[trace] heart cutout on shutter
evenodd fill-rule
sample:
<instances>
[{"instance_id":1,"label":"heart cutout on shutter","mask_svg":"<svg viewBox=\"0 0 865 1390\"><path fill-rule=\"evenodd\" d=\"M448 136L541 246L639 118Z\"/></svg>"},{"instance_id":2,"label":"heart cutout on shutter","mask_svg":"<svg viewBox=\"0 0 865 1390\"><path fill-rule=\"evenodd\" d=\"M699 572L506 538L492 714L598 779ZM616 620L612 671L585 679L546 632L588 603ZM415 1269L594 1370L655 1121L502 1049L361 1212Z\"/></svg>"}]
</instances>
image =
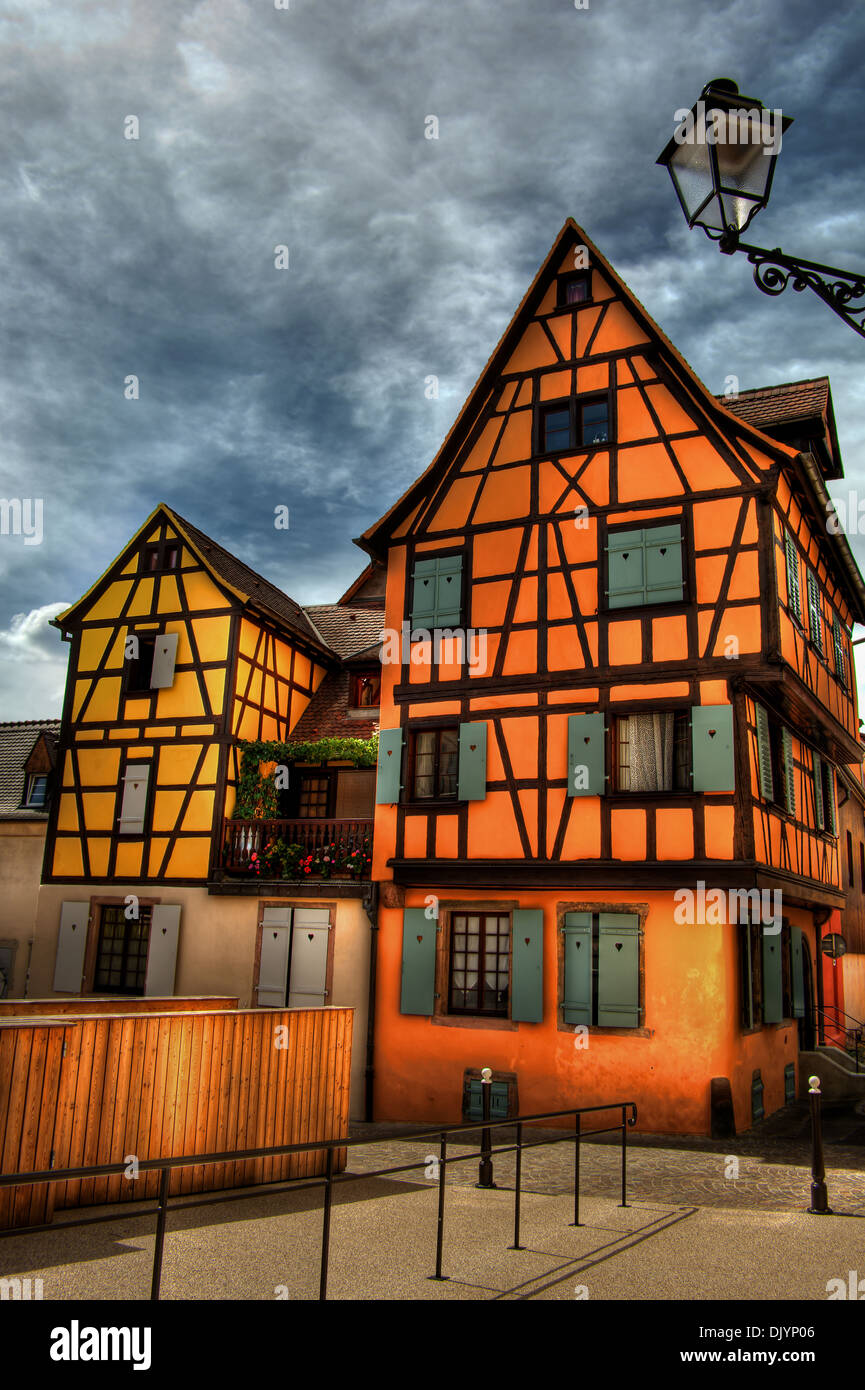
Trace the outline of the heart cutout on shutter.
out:
<instances>
[{"instance_id":1,"label":"heart cutout on shutter","mask_svg":"<svg viewBox=\"0 0 865 1390\"><path fill-rule=\"evenodd\" d=\"M477 746L476 744L472 744L471 746L470 744L470 751L474 752L475 751L476 751Z\"/></svg>"},{"instance_id":2,"label":"heart cutout on shutter","mask_svg":"<svg viewBox=\"0 0 865 1390\"><path fill-rule=\"evenodd\" d=\"M663 557L666 553L666 547L662 547L661 549L660 547L660 553Z\"/></svg>"},{"instance_id":3,"label":"heart cutout on shutter","mask_svg":"<svg viewBox=\"0 0 865 1390\"><path fill-rule=\"evenodd\" d=\"M387 757L393 756L392 755L392 749L387 749L386 751Z\"/></svg>"},{"instance_id":4,"label":"heart cutout on shutter","mask_svg":"<svg viewBox=\"0 0 865 1390\"><path fill-rule=\"evenodd\" d=\"M616 942L615 945L616 950L619 951L622 949L622 943L620 942Z\"/></svg>"},{"instance_id":5,"label":"heart cutout on shutter","mask_svg":"<svg viewBox=\"0 0 865 1390\"><path fill-rule=\"evenodd\" d=\"M576 941L575 945L577 949L580 949L581 945L581 941Z\"/></svg>"},{"instance_id":6,"label":"heart cutout on shutter","mask_svg":"<svg viewBox=\"0 0 865 1390\"><path fill-rule=\"evenodd\" d=\"M162 930L163 937L167 932L167 928L163 927Z\"/></svg>"},{"instance_id":7,"label":"heart cutout on shutter","mask_svg":"<svg viewBox=\"0 0 865 1390\"><path fill-rule=\"evenodd\" d=\"M591 737L588 736L584 737L584 744L587 745L590 743L590 738Z\"/></svg>"},{"instance_id":8,"label":"heart cutout on shutter","mask_svg":"<svg viewBox=\"0 0 865 1390\"><path fill-rule=\"evenodd\" d=\"M278 934L275 930L273 933L273 937L275 940L278 939Z\"/></svg>"},{"instance_id":9,"label":"heart cutout on shutter","mask_svg":"<svg viewBox=\"0 0 865 1390\"><path fill-rule=\"evenodd\" d=\"M446 582L449 583L451 582L451 576L446 576Z\"/></svg>"},{"instance_id":10,"label":"heart cutout on shutter","mask_svg":"<svg viewBox=\"0 0 865 1390\"><path fill-rule=\"evenodd\" d=\"M710 738L714 738L716 736L716 732L718 732L714 729L710 729L708 732Z\"/></svg>"},{"instance_id":11,"label":"heart cutout on shutter","mask_svg":"<svg viewBox=\"0 0 865 1390\"><path fill-rule=\"evenodd\" d=\"M525 944L528 946L530 943L530 938L526 937L528 938L525 938Z\"/></svg>"},{"instance_id":12,"label":"heart cutout on shutter","mask_svg":"<svg viewBox=\"0 0 865 1390\"><path fill-rule=\"evenodd\" d=\"M629 552L625 552L622 557L626 562L629 557Z\"/></svg>"},{"instance_id":13,"label":"heart cutout on shutter","mask_svg":"<svg viewBox=\"0 0 865 1390\"><path fill-rule=\"evenodd\" d=\"M313 942L314 938L314 933L310 932L309 934L308 932L308 940Z\"/></svg>"},{"instance_id":14,"label":"heart cutout on shutter","mask_svg":"<svg viewBox=\"0 0 865 1390\"><path fill-rule=\"evenodd\" d=\"M423 937L422 935L418 935L417 938L418 943L422 943Z\"/></svg>"}]
</instances>

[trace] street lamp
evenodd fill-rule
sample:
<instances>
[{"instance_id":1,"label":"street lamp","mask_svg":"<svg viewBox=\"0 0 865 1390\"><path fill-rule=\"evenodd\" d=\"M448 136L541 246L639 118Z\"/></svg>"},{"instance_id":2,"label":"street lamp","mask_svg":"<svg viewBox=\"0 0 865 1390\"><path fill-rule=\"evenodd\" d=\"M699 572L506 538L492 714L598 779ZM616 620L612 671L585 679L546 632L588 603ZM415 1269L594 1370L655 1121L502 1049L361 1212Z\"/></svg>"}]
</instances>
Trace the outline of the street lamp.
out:
<instances>
[{"instance_id":1,"label":"street lamp","mask_svg":"<svg viewBox=\"0 0 865 1390\"><path fill-rule=\"evenodd\" d=\"M865 337L865 303L851 306L851 301L865 299L865 276L785 255L779 247L771 251L742 243L739 238L768 201L783 135L793 121L779 110L768 110L758 101L740 94L736 82L721 78L708 83L695 105L688 111L656 162L668 169L688 226L700 226L725 255L743 251L754 268L754 281L765 294L779 295L791 282L795 291L810 288L858 333Z\"/></svg>"}]
</instances>

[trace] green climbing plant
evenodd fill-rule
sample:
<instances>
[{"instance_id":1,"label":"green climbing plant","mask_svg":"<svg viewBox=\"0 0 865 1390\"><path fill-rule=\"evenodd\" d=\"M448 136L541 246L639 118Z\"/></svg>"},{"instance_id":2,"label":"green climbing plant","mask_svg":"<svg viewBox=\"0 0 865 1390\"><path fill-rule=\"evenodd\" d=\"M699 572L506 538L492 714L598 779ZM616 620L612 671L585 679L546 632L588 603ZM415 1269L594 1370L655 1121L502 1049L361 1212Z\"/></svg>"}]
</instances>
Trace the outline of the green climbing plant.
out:
<instances>
[{"instance_id":1,"label":"green climbing plant","mask_svg":"<svg viewBox=\"0 0 865 1390\"><path fill-rule=\"evenodd\" d=\"M314 741L298 742L240 741L238 745L241 751L240 770L233 819L276 819L278 814L279 791L272 767L289 766L297 761L323 765L332 760L351 761L355 767L375 767L378 751L378 735L367 738L326 738Z\"/></svg>"}]
</instances>

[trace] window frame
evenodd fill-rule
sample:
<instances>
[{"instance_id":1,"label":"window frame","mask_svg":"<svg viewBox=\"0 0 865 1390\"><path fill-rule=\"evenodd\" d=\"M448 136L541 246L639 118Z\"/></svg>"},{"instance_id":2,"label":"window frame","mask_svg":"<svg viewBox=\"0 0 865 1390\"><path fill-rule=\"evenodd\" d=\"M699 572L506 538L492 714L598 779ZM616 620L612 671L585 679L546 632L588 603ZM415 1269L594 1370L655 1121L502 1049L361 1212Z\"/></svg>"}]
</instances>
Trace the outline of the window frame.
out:
<instances>
[{"instance_id":1,"label":"window frame","mask_svg":"<svg viewBox=\"0 0 865 1390\"><path fill-rule=\"evenodd\" d=\"M649 520L642 523L608 524L603 543L603 589L599 603L599 612L619 616L636 610L650 615L655 609L664 615L679 606L691 603L691 590L688 557L693 551L684 513L675 516L659 518L655 521ZM672 599L653 599L638 603L611 605L609 542L623 533L640 530L644 535L643 546L645 555L646 533L676 525L679 529L679 542L682 565L681 586L681 597Z\"/></svg>"},{"instance_id":2,"label":"window frame","mask_svg":"<svg viewBox=\"0 0 865 1390\"><path fill-rule=\"evenodd\" d=\"M806 565L807 619L807 635L810 644L822 659L826 660L823 606L823 594L816 571L810 565ZM817 602L812 602L812 594L814 599ZM815 625L815 612L817 620Z\"/></svg>"},{"instance_id":3,"label":"window frame","mask_svg":"<svg viewBox=\"0 0 865 1390\"><path fill-rule=\"evenodd\" d=\"M407 559L404 607L404 620L409 626L409 646L415 645L412 639L414 631L429 631L433 639L429 666L435 666L435 632L459 629L465 630L468 625L466 618L468 605L467 599L471 592L471 580L469 570L470 550L463 546L454 546L428 551L415 549ZM427 630L419 621L416 629L413 608L416 563L428 560L447 560L456 558L460 559L459 621L446 627L434 624Z\"/></svg>"},{"instance_id":4,"label":"window frame","mask_svg":"<svg viewBox=\"0 0 865 1390\"><path fill-rule=\"evenodd\" d=\"M147 575L178 572L180 568L181 550L181 540L177 539L164 537L159 541L143 545L139 554L139 575ZM172 553L176 561L172 564L166 563L166 557ZM157 563L148 563L153 559Z\"/></svg>"},{"instance_id":5,"label":"window frame","mask_svg":"<svg viewBox=\"0 0 865 1390\"><path fill-rule=\"evenodd\" d=\"M147 913L147 925L146 948L144 952L141 987L132 989L98 983L100 966L100 949L102 941L105 914L110 911L121 913L127 926L134 922L135 918L125 919L125 900L112 900L96 899L91 901L99 909L96 913L93 928L92 959L89 972L84 977L90 981L86 993L114 995L127 998L145 997L152 919L153 902L139 901L139 920ZM126 956L125 950L122 956L125 962ZM124 930L124 941L127 934Z\"/></svg>"},{"instance_id":6,"label":"window frame","mask_svg":"<svg viewBox=\"0 0 865 1390\"><path fill-rule=\"evenodd\" d=\"M405 804L415 805L419 807L454 806L460 804L459 791L459 754L460 722L447 721L410 727L407 731L407 775L405 781ZM417 743L418 735L436 734L436 742L434 770L435 786L434 795L427 797L419 797L416 792L416 773ZM456 761L455 776L456 786L453 794L440 792L440 780L441 734L448 732L454 733L456 737L455 755Z\"/></svg>"},{"instance_id":7,"label":"window frame","mask_svg":"<svg viewBox=\"0 0 865 1390\"><path fill-rule=\"evenodd\" d=\"M691 705L648 708L642 707L611 712L607 733L607 766L609 770L606 795L629 799L636 798L680 797L693 795L693 750L691 732ZM634 715L649 715L670 714L674 715L673 748L673 785L670 789L656 790L623 789L618 785L621 768L619 748L618 721ZM676 786L676 753L680 745L680 734L683 727L688 735L682 741L687 753L685 774L687 778L687 786Z\"/></svg>"},{"instance_id":8,"label":"window frame","mask_svg":"<svg viewBox=\"0 0 865 1390\"><path fill-rule=\"evenodd\" d=\"M367 669L350 672L349 708L354 711L376 710L380 708L382 673L380 665L377 670L371 667ZM359 698L360 690L363 683L371 680L378 683L377 699L371 704L361 704Z\"/></svg>"},{"instance_id":9,"label":"window frame","mask_svg":"<svg viewBox=\"0 0 865 1390\"><path fill-rule=\"evenodd\" d=\"M533 457L550 458L600 449L610 448L614 443L612 392L608 390L582 393L540 402L536 405L533 426ZM607 418L607 436L606 440L589 443L578 442L582 431L582 412L585 407L602 401L606 404ZM547 449L545 441L545 426L546 416L554 411L568 412L569 424L569 441L567 445L553 449Z\"/></svg>"},{"instance_id":10,"label":"window frame","mask_svg":"<svg viewBox=\"0 0 865 1390\"><path fill-rule=\"evenodd\" d=\"M45 772L25 773L25 781L23 795L21 803L22 808L39 811L47 811L50 792L50 774ZM34 783L44 781L44 795L41 801L34 801L32 795Z\"/></svg>"},{"instance_id":11,"label":"window frame","mask_svg":"<svg viewBox=\"0 0 865 1390\"><path fill-rule=\"evenodd\" d=\"M325 767L298 769L298 782L296 808L296 815L287 819L323 821L334 818L336 778L333 770ZM323 781L326 785L324 791L326 799L324 813L320 816L311 816L302 812L302 804L304 793L304 781Z\"/></svg>"},{"instance_id":12,"label":"window frame","mask_svg":"<svg viewBox=\"0 0 865 1390\"><path fill-rule=\"evenodd\" d=\"M647 1026L647 1000L645 974L646 956L646 925L650 907L647 902L629 903L579 900L556 903L556 936L557 940L556 959L557 983L556 1027L558 1032L566 1032L573 1036L576 1030L587 1027L589 1035L615 1036L651 1039L654 1031ZM563 1016L566 998L565 985L565 918L572 913L592 914L593 966L600 939L600 913L637 916L638 968L638 1000L639 1024L632 1026L624 1026L620 1024L601 1025L597 1024L581 1025L565 1022ZM598 991L593 988L593 1015L597 1008ZM593 987L595 978L593 968Z\"/></svg>"},{"instance_id":13,"label":"window frame","mask_svg":"<svg viewBox=\"0 0 865 1390\"><path fill-rule=\"evenodd\" d=\"M126 638L133 636L139 641L139 656L135 658L127 658L124 654L122 694L132 698L150 698L154 692L154 688L151 684L156 643L162 633L153 629L139 630L127 628ZM146 642L149 655L146 666L147 674L147 684L138 688L131 683L137 677L142 668L142 654Z\"/></svg>"},{"instance_id":14,"label":"window frame","mask_svg":"<svg viewBox=\"0 0 865 1390\"><path fill-rule=\"evenodd\" d=\"M577 309L595 302L593 298L592 268L580 269L558 275L556 284L557 290L556 309ZM586 284L588 292L585 299L574 301L568 301L567 292L570 285L577 282Z\"/></svg>"},{"instance_id":15,"label":"window frame","mask_svg":"<svg viewBox=\"0 0 865 1390\"><path fill-rule=\"evenodd\" d=\"M512 961L513 945L513 912L509 910L481 909L474 910L474 904L468 903L449 912L448 931L446 1010L448 1017L482 1019L507 1020L511 1018L513 975ZM507 918L508 923L507 972L508 977L506 1005L504 1009L460 1008L453 1005L456 923L459 918L467 918L477 916L480 920L478 952L478 977L482 975L481 962L485 958L486 922L489 918ZM496 971L497 977L501 972L498 963L502 958L502 953L498 950Z\"/></svg>"}]
</instances>

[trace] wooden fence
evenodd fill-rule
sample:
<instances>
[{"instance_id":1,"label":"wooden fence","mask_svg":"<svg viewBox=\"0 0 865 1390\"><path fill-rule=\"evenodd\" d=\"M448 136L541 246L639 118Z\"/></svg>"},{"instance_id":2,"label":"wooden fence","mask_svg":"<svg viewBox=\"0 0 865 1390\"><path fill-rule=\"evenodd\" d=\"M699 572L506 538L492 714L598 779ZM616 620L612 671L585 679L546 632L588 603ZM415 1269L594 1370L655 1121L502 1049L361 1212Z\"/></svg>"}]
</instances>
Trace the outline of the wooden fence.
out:
<instances>
[{"instance_id":1,"label":"wooden fence","mask_svg":"<svg viewBox=\"0 0 865 1390\"><path fill-rule=\"evenodd\" d=\"M131 997L89 995L85 997L67 996L44 999L0 999L0 1016L21 1018L35 1016L52 1017L68 1015L189 1012L237 1009L239 999L235 996L207 996Z\"/></svg>"},{"instance_id":2,"label":"wooden fence","mask_svg":"<svg viewBox=\"0 0 865 1390\"><path fill-rule=\"evenodd\" d=\"M130 1155L140 1160L331 1139L347 1134L353 1010L326 1006L318 1009L264 1010L212 1009L198 1012L108 1014L58 1018L0 1018L0 1171L11 1173L122 1162ZM49 1222L55 1209L155 1197L160 1176L154 1171L134 1180L121 1176L0 1189L0 1228ZM169 1191L176 1195L278 1181L324 1172L325 1153L185 1167L172 1172ZM345 1149L336 1153L337 1168L345 1166Z\"/></svg>"}]
</instances>

